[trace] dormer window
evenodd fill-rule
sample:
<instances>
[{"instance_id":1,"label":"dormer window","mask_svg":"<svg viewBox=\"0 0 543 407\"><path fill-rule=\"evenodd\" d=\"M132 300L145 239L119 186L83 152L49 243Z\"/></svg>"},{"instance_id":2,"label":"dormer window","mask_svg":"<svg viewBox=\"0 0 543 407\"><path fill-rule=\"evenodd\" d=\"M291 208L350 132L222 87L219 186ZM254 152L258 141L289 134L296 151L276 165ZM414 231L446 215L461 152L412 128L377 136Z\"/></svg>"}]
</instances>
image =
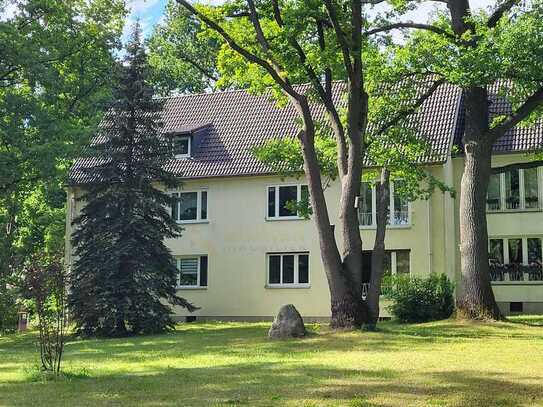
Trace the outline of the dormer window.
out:
<instances>
[{"instance_id":1,"label":"dormer window","mask_svg":"<svg viewBox=\"0 0 543 407\"><path fill-rule=\"evenodd\" d=\"M172 145L173 153L176 159L189 158L191 155L191 137L183 135L172 136Z\"/></svg>"}]
</instances>

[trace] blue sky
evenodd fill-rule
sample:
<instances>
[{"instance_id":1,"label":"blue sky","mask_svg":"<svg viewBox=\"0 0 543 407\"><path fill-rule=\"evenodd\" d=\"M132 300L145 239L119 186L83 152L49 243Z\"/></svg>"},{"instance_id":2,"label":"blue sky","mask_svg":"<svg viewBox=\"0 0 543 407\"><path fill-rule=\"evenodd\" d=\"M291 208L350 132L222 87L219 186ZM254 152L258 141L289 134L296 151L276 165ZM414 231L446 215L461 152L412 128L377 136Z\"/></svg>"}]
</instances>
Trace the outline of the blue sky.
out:
<instances>
[{"instance_id":1,"label":"blue sky","mask_svg":"<svg viewBox=\"0 0 543 407\"><path fill-rule=\"evenodd\" d=\"M123 37L125 38L130 31L130 26L139 18L143 31L146 36L151 32L153 27L161 18L164 12L167 0L127 0L127 8L130 10L130 14L128 18L128 24L126 24Z\"/></svg>"},{"instance_id":2,"label":"blue sky","mask_svg":"<svg viewBox=\"0 0 543 407\"><path fill-rule=\"evenodd\" d=\"M139 18L143 31L146 36L150 34L154 26L161 18L164 12L168 0L126 0L130 13L128 23L125 27L123 38L126 38L130 30L130 25ZM410 13L406 19L418 22L426 22L428 18L432 13L435 3L425 2L423 1L420 8L415 12ZM495 3L491 0L471 0L470 2L473 8L484 7ZM221 3L221 0L203 0L207 3Z\"/></svg>"}]
</instances>

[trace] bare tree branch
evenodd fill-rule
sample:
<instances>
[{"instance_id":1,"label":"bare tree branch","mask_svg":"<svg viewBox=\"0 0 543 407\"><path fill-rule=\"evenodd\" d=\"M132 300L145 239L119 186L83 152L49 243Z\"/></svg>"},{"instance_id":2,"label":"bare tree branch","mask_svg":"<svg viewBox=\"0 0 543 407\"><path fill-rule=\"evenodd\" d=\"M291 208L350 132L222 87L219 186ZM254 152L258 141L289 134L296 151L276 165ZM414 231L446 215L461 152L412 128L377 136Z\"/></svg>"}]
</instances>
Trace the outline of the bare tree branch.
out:
<instances>
[{"instance_id":1,"label":"bare tree branch","mask_svg":"<svg viewBox=\"0 0 543 407\"><path fill-rule=\"evenodd\" d=\"M519 3L520 3L520 0L507 0L499 6L498 7L489 18L487 22L487 26L491 28L495 27L503 15L507 12L514 6Z\"/></svg>"},{"instance_id":2,"label":"bare tree branch","mask_svg":"<svg viewBox=\"0 0 543 407\"><path fill-rule=\"evenodd\" d=\"M489 132L492 140L496 140L528 116L538 107L543 104L543 85L532 94L532 95L527 98L523 104L504 121L492 128Z\"/></svg>"},{"instance_id":3,"label":"bare tree branch","mask_svg":"<svg viewBox=\"0 0 543 407\"><path fill-rule=\"evenodd\" d=\"M337 37L343 57L345 67L349 76L352 76L353 70L350 55L349 47L346 36L339 22L335 6L333 3L333 0L325 0L324 2L329 16Z\"/></svg>"},{"instance_id":4,"label":"bare tree branch","mask_svg":"<svg viewBox=\"0 0 543 407\"><path fill-rule=\"evenodd\" d=\"M210 71L206 69L198 63L198 62L181 52L179 52L179 56L180 58L188 63L196 69L203 75L210 80L217 82L219 78L216 76Z\"/></svg>"},{"instance_id":5,"label":"bare tree branch","mask_svg":"<svg viewBox=\"0 0 543 407\"><path fill-rule=\"evenodd\" d=\"M337 110L332 99L331 82L331 71L328 66L325 70L325 86L324 88L319 77L307 59L307 56L299 42L290 34L288 40L290 44L295 50L305 71L323 103L328 113L332 128L338 142L338 166L341 177L347 172L347 149L345 137L345 132ZM280 27L283 27L283 21L277 0L272 0L275 20ZM319 44L321 51L325 50L324 34L322 28L317 20L317 28L319 39Z\"/></svg>"},{"instance_id":6,"label":"bare tree branch","mask_svg":"<svg viewBox=\"0 0 543 407\"><path fill-rule=\"evenodd\" d=\"M374 132L374 135L381 135L392 127L397 124L403 119L412 114L416 112L416 111L427 99L433 95L433 93L446 81L443 79L439 79L432 84L429 89L416 100L414 104L403 110L401 110L398 114L378 128L378 130Z\"/></svg>"},{"instance_id":7,"label":"bare tree branch","mask_svg":"<svg viewBox=\"0 0 543 407\"><path fill-rule=\"evenodd\" d=\"M279 86L290 96L295 99L300 97L287 80L282 77L270 63L251 52L240 45L217 23L195 8L186 0L175 0L192 14L196 16L207 25L223 37L223 38L233 50L237 52L250 62L258 65L265 69Z\"/></svg>"},{"instance_id":8,"label":"bare tree branch","mask_svg":"<svg viewBox=\"0 0 543 407\"><path fill-rule=\"evenodd\" d=\"M410 22L401 22L397 23L394 23L368 30L363 33L363 35L367 36L396 29L410 28L411 29L420 29L430 31L440 35L442 35L454 41L457 41L457 37L453 34L445 30L438 27L426 24L422 24Z\"/></svg>"}]
</instances>

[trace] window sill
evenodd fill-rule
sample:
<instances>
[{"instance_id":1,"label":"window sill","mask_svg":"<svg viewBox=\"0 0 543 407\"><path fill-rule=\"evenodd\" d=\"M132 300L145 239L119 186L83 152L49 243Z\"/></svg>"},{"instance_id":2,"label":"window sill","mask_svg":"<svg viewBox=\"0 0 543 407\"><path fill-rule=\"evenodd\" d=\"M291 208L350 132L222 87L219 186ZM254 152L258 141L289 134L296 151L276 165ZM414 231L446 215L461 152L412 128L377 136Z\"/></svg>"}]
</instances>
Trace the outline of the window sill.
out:
<instances>
[{"instance_id":1,"label":"window sill","mask_svg":"<svg viewBox=\"0 0 543 407\"><path fill-rule=\"evenodd\" d=\"M206 286L178 286L177 285L176 290L207 290L208 287Z\"/></svg>"},{"instance_id":2,"label":"window sill","mask_svg":"<svg viewBox=\"0 0 543 407\"><path fill-rule=\"evenodd\" d=\"M206 224L210 223L209 220L179 220L175 223L184 225L189 224Z\"/></svg>"},{"instance_id":3,"label":"window sill","mask_svg":"<svg viewBox=\"0 0 543 407\"><path fill-rule=\"evenodd\" d=\"M406 225L387 225L386 228L389 229L408 229L412 227L412 224L408 224ZM368 226L364 225L361 225L360 224L359 229L364 230L375 230L377 226L373 225Z\"/></svg>"},{"instance_id":4,"label":"window sill","mask_svg":"<svg viewBox=\"0 0 543 407\"><path fill-rule=\"evenodd\" d=\"M294 216L296 217L278 217L274 218L266 217L265 220L268 221L272 222L281 221L298 221L309 220L302 217Z\"/></svg>"},{"instance_id":5,"label":"window sill","mask_svg":"<svg viewBox=\"0 0 543 407\"><path fill-rule=\"evenodd\" d=\"M533 280L535 281L491 281L491 285L496 286L511 286L515 285L526 286L536 286L543 285L543 281Z\"/></svg>"},{"instance_id":6,"label":"window sill","mask_svg":"<svg viewBox=\"0 0 543 407\"><path fill-rule=\"evenodd\" d=\"M307 289L311 288L310 284L267 284L266 283L265 288L270 289Z\"/></svg>"},{"instance_id":7,"label":"window sill","mask_svg":"<svg viewBox=\"0 0 543 407\"><path fill-rule=\"evenodd\" d=\"M543 209L539 208L526 208L522 209L515 209L495 210L486 210L487 214L502 214L521 213L533 213L542 212L543 210Z\"/></svg>"}]
</instances>

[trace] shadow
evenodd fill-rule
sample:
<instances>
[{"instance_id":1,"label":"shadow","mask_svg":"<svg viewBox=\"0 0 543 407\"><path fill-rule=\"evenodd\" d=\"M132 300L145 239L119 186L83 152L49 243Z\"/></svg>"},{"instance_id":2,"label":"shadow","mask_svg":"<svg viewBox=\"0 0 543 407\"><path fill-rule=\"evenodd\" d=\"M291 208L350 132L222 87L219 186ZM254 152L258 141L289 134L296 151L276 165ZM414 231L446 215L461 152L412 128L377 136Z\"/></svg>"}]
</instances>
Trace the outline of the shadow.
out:
<instances>
[{"instance_id":1,"label":"shadow","mask_svg":"<svg viewBox=\"0 0 543 407\"><path fill-rule=\"evenodd\" d=\"M514 406L543 404L543 366L537 365L537 329L518 323L474 324L445 320L426 324L404 325L392 322L382 323L378 332L335 332L322 325L307 324L312 333L305 339L270 341L265 337L270 323L199 323L179 325L175 331L167 334L117 339L72 340L66 346L65 366L68 371L79 372L86 368L84 380L74 377L59 382L31 383L18 373L36 356L32 333L0 340L0 405L47 405L236 406L240 405L261 406L402 406L414 404L428 406ZM494 352L494 346L505 346L498 353Z\"/></svg>"},{"instance_id":2,"label":"shadow","mask_svg":"<svg viewBox=\"0 0 543 407\"><path fill-rule=\"evenodd\" d=\"M512 406L535 405L543 400L543 389L539 383L540 377L518 376L513 379L502 372L495 371L478 374L470 370L436 371L413 375L411 371L395 372L385 369L343 369L320 365L308 366L290 366L286 363L250 363L194 368L183 368L171 367L141 374L111 374L85 380L56 382L37 384L32 388L27 384L5 384L0 386L2 393L0 400L9 405L28 405L28 393L34 393L46 405L117 405L162 406L179 405L183 406L274 405L315 406L332 405L339 406L404 405L416 404L425 405L491 406Z\"/></svg>"}]
</instances>

